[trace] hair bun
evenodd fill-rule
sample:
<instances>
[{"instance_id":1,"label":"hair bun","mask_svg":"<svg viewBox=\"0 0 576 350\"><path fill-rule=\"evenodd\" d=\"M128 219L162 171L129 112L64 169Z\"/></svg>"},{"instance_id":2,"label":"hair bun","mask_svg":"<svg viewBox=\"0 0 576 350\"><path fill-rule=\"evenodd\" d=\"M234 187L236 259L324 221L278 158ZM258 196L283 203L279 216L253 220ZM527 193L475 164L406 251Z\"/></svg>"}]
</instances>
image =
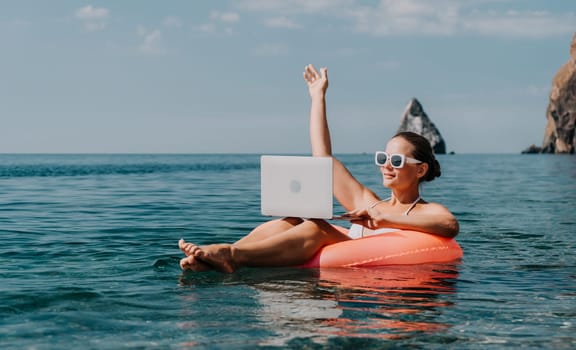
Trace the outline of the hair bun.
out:
<instances>
[{"instance_id":1,"label":"hair bun","mask_svg":"<svg viewBox=\"0 0 576 350\"><path fill-rule=\"evenodd\" d=\"M433 159L434 169L434 177L440 177L441 175L441 168L439 163L436 158Z\"/></svg>"},{"instance_id":2,"label":"hair bun","mask_svg":"<svg viewBox=\"0 0 576 350\"><path fill-rule=\"evenodd\" d=\"M414 150L412 153L413 157L427 164L428 165L428 169L425 175L419 181L431 181L437 177L441 177L441 167L434 154L434 152L429 141L421 135L413 132L405 131L397 133L394 137L400 137L402 138L414 146Z\"/></svg>"}]
</instances>

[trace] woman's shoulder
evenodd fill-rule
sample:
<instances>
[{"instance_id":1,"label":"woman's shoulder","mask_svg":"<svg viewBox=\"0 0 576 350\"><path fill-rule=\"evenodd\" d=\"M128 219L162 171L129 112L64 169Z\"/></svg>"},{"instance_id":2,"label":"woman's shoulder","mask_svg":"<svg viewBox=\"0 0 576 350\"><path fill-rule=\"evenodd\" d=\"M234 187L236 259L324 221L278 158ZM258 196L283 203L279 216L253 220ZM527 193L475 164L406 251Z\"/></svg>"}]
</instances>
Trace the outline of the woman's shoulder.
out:
<instances>
[{"instance_id":1,"label":"woman's shoulder","mask_svg":"<svg viewBox=\"0 0 576 350\"><path fill-rule=\"evenodd\" d=\"M421 204L422 204L421 209L421 213L424 214L444 214L448 213L451 214L450 210L445 206L439 203L423 201Z\"/></svg>"}]
</instances>

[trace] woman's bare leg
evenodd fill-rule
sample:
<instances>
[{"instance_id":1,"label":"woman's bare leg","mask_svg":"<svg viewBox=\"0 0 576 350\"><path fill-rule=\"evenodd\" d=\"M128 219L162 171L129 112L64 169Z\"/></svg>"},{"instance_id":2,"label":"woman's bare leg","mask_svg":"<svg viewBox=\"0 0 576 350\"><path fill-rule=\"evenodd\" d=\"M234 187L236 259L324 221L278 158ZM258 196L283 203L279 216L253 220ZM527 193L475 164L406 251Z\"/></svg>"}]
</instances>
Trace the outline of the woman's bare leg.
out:
<instances>
[{"instance_id":1,"label":"woman's bare leg","mask_svg":"<svg viewBox=\"0 0 576 350\"><path fill-rule=\"evenodd\" d=\"M266 222L258 226L254 229L247 235L234 243L235 245L258 241L269 238L271 236L288 230L302 223L303 219L291 217L286 217L288 218L277 219Z\"/></svg>"},{"instance_id":2,"label":"woman's bare leg","mask_svg":"<svg viewBox=\"0 0 576 350\"><path fill-rule=\"evenodd\" d=\"M273 235L286 231L303 222L303 220L299 218L285 218L268 221L258 226L247 235L236 242L235 244L241 244L263 240ZM213 267L207 263L194 257L194 251L200 248L192 243L188 243L181 239L178 244L180 249L186 256L186 257L180 260L180 265L183 270L190 270L198 272L212 269Z\"/></svg>"},{"instance_id":3,"label":"woman's bare leg","mask_svg":"<svg viewBox=\"0 0 576 350\"><path fill-rule=\"evenodd\" d=\"M302 264L311 258L323 246L351 239L348 236L324 220L307 220L283 232L272 235L262 240L238 242L234 245L224 244L209 245L194 249L194 257L224 272L233 272L240 266L293 266Z\"/></svg>"}]
</instances>

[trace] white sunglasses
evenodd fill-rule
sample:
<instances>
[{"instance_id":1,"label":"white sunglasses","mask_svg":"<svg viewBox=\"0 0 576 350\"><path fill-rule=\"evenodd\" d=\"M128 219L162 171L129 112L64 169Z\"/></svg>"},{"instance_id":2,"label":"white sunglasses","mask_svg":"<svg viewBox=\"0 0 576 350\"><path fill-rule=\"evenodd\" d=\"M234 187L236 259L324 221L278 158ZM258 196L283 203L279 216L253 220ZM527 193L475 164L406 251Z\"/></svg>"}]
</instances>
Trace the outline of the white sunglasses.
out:
<instances>
[{"instance_id":1,"label":"white sunglasses","mask_svg":"<svg viewBox=\"0 0 576 350\"><path fill-rule=\"evenodd\" d=\"M402 154L389 154L383 151L376 151L375 154L375 161L376 165L383 167L389 159L390 161L390 165L394 168L402 168L405 163L409 163L416 164L423 163L422 161L412 158L406 156Z\"/></svg>"}]
</instances>

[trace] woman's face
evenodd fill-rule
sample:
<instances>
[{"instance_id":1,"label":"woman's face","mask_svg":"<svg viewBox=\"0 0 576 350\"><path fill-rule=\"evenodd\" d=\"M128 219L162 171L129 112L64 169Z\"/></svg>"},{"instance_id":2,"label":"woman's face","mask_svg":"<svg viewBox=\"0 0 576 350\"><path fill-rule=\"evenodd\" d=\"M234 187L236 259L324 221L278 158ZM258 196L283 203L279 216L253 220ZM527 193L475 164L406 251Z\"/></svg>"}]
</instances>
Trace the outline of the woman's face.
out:
<instances>
[{"instance_id":1,"label":"woman's face","mask_svg":"<svg viewBox=\"0 0 576 350\"><path fill-rule=\"evenodd\" d=\"M420 177L424 176L427 165L423 163L421 164L414 164L405 162L403 168L393 168L388 160L385 165L380 167L380 171L383 177L383 185L388 188L401 190L410 188L412 186L418 186ZM413 158L413 154L414 146L401 137L396 137L387 142L386 151L389 154L401 154L407 157Z\"/></svg>"}]
</instances>

